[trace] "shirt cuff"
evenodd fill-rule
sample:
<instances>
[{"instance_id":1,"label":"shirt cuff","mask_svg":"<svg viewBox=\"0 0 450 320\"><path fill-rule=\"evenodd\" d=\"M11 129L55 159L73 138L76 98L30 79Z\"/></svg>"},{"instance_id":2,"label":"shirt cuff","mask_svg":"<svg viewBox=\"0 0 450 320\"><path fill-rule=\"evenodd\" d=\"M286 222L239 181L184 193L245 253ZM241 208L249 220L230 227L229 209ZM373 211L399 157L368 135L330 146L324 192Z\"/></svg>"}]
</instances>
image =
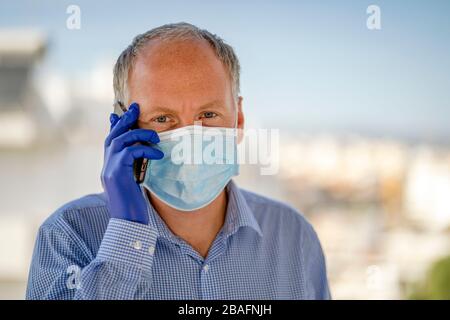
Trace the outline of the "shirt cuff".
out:
<instances>
[{"instance_id":1,"label":"shirt cuff","mask_svg":"<svg viewBox=\"0 0 450 320\"><path fill-rule=\"evenodd\" d=\"M111 218L109 222L98 252L96 258L106 261L111 261L133 265L142 268L144 272L150 272L151 270L158 233L156 229L144 224L115 218Z\"/></svg>"}]
</instances>

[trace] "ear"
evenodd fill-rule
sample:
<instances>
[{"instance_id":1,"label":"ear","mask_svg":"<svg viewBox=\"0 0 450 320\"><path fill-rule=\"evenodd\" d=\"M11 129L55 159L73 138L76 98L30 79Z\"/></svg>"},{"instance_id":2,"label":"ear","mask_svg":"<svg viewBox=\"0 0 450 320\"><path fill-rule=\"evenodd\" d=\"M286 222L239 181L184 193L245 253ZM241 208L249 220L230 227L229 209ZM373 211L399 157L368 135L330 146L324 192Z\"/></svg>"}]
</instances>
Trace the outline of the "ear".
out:
<instances>
[{"instance_id":1,"label":"ear","mask_svg":"<svg viewBox=\"0 0 450 320\"><path fill-rule=\"evenodd\" d=\"M237 121L238 137L238 141L236 142L240 143L243 139L243 137L244 131L243 133L245 121L244 115L242 109L242 105L243 97L241 96L238 97L237 105L238 111L237 115L238 117Z\"/></svg>"}]
</instances>

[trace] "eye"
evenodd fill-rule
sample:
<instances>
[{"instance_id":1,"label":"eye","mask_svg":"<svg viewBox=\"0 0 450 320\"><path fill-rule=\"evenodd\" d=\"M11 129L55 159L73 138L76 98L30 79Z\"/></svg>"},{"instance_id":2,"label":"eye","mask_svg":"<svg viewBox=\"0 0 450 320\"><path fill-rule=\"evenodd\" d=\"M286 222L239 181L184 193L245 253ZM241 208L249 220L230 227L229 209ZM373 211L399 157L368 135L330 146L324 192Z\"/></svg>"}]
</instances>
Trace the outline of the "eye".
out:
<instances>
[{"instance_id":1,"label":"eye","mask_svg":"<svg viewBox=\"0 0 450 320\"><path fill-rule=\"evenodd\" d=\"M158 122L159 123L163 123L167 122L168 118L168 117L164 115L160 115L162 116L159 116L155 118L154 117L154 121Z\"/></svg>"},{"instance_id":2,"label":"eye","mask_svg":"<svg viewBox=\"0 0 450 320\"><path fill-rule=\"evenodd\" d=\"M213 118L217 116L218 115L214 112L204 112L203 115L204 118Z\"/></svg>"}]
</instances>

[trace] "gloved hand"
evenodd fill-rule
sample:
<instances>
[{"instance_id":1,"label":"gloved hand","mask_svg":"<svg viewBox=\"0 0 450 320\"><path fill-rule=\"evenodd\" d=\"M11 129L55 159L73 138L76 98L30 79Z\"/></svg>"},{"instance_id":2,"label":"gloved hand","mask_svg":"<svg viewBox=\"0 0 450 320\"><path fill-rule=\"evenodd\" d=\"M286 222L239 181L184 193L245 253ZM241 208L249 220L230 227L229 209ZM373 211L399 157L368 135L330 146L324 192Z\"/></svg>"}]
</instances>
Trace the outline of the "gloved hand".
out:
<instances>
[{"instance_id":1,"label":"gloved hand","mask_svg":"<svg viewBox=\"0 0 450 320\"><path fill-rule=\"evenodd\" d=\"M111 218L116 218L146 224L148 224L148 215L146 203L144 197L140 188L134 177L133 170L134 159L143 158L154 160L163 158L163 153L159 150L150 146L141 145L135 143L142 142L149 142L153 144L159 143L159 138L156 132L152 130L140 129L136 129L130 130L136 122L139 116L139 105L133 102L126 113L120 117L113 113L110 118L111 126L110 132L105 141L104 163L101 175L102 184L107 196L109 209Z\"/></svg>"}]
</instances>

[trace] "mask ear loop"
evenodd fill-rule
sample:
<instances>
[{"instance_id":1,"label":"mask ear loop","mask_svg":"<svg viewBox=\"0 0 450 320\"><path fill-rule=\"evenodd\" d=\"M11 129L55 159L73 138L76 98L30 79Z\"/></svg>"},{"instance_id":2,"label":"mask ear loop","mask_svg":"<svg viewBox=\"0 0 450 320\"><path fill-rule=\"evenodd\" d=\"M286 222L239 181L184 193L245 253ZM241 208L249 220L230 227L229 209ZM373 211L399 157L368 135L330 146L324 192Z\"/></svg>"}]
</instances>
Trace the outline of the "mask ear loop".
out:
<instances>
[{"instance_id":1,"label":"mask ear loop","mask_svg":"<svg viewBox=\"0 0 450 320\"><path fill-rule=\"evenodd\" d=\"M237 132L238 118L238 107L236 103L235 114L235 119L234 130L235 128Z\"/></svg>"},{"instance_id":2,"label":"mask ear loop","mask_svg":"<svg viewBox=\"0 0 450 320\"><path fill-rule=\"evenodd\" d=\"M234 136L235 142L234 140L235 146L235 158L234 160L236 164L239 164L239 158L237 145L238 145L239 136L238 121L239 107L237 102L236 101L235 115L235 119L234 132L235 130ZM239 165L238 167L238 173L239 171Z\"/></svg>"},{"instance_id":3,"label":"mask ear loop","mask_svg":"<svg viewBox=\"0 0 450 320\"><path fill-rule=\"evenodd\" d=\"M238 118L239 108L237 103L236 102L235 114L235 118L234 133L234 137L235 141L234 141L236 146L235 153L236 151L235 158L236 163L238 160L237 147L239 135L238 122Z\"/></svg>"}]
</instances>

